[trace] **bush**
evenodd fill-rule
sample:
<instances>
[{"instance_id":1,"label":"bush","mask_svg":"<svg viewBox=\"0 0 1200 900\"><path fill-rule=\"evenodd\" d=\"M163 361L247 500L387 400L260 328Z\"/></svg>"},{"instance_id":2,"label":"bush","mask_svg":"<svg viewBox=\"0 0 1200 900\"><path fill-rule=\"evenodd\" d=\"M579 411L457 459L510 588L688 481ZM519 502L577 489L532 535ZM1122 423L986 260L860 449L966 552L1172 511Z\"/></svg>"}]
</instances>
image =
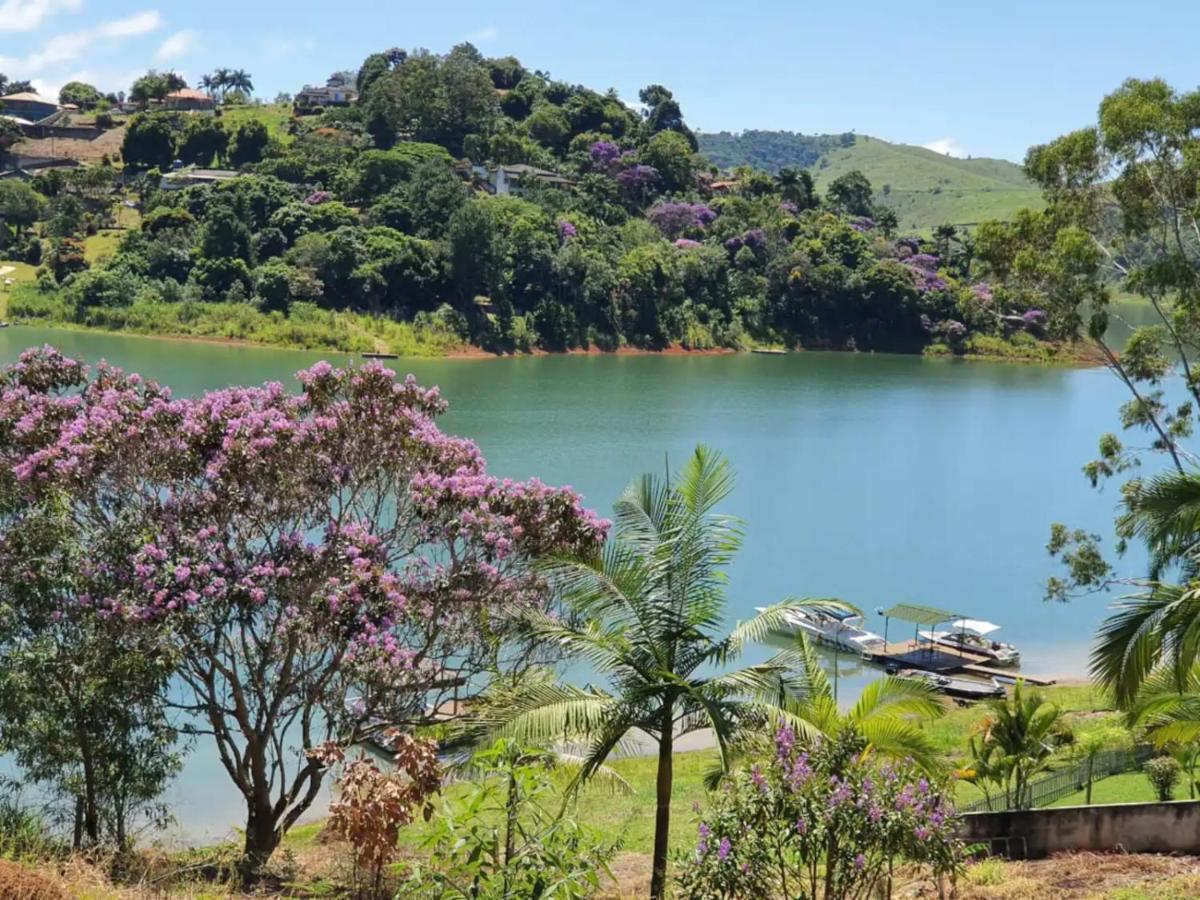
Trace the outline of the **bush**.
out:
<instances>
[{"instance_id":1,"label":"bush","mask_svg":"<svg viewBox=\"0 0 1200 900\"><path fill-rule=\"evenodd\" d=\"M881 763L864 753L863 741L855 733L816 742L804 751L789 727L777 733L775 751L770 760L732 777L700 820L697 849L679 862L680 894L693 898L802 896L839 900L843 898L891 895L894 862L908 860L938 878L958 872L964 848L955 836L954 811L944 790L930 783L912 763Z\"/></svg>"},{"instance_id":2,"label":"bush","mask_svg":"<svg viewBox=\"0 0 1200 900\"><path fill-rule=\"evenodd\" d=\"M596 895L603 875L613 878L608 866L616 847L601 844L595 835L575 820L572 806L562 807L558 786L549 775L557 760L553 753L523 749L510 740L502 740L475 757L470 790L453 802L446 799L428 844L431 853L428 866L416 866L401 896L445 900L500 900L541 897L570 900Z\"/></svg>"},{"instance_id":3,"label":"bush","mask_svg":"<svg viewBox=\"0 0 1200 900\"><path fill-rule=\"evenodd\" d=\"M1173 791L1181 776L1181 767L1177 760L1170 756L1161 756L1153 759L1146 763L1144 770L1156 794L1157 799L1162 802L1173 800Z\"/></svg>"},{"instance_id":4,"label":"bush","mask_svg":"<svg viewBox=\"0 0 1200 900\"><path fill-rule=\"evenodd\" d=\"M16 900L69 900L67 893L61 888L44 876L21 865L0 859L0 897Z\"/></svg>"}]
</instances>

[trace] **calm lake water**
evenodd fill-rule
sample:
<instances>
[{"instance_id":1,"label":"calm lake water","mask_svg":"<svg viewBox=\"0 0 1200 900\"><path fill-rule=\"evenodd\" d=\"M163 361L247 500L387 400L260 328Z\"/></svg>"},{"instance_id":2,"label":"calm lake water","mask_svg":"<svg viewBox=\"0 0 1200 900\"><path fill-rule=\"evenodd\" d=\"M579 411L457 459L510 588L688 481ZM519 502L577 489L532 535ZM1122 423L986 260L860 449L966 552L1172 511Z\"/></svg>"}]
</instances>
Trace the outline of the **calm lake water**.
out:
<instances>
[{"instance_id":1,"label":"calm lake water","mask_svg":"<svg viewBox=\"0 0 1200 900\"><path fill-rule=\"evenodd\" d=\"M1061 521L1110 535L1117 488L1096 493L1079 473L1102 432L1115 429L1123 390L1108 372L894 356L817 353L777 357L745 354L714 357L553 357L494 360L400 360L393 367L441 387L451 406L442 427L478 441L496 474L574 485L592 506L607 513L622 488L635 474L681 460L698 441L720 448L737 468L738 486L727 510L746 519L746 544L730 576L730 623L786 596L837 596L869 610L903 601L942 606L1003 624L1002 637L1019 645L1027 672L1082 676L1092 633L1105 612L1105 597L1052 606L1042 600L1042 584L1057 569L1044 550L1050 522ZM48 341L89 362L103 358L169 384L179 393L275 379L291 384L292 373L320 358L344 362L337 355L225 346L15 327L0 332L0 363L12 361L24 347ZM219 835L237 820L237 806L224 774L201 742L173 794L182 823L191 835ZM843 700L872 675L848 666L841 671ZM882 631L882 619L871 612L867 626Z\"/></svg>"}]
</instances>

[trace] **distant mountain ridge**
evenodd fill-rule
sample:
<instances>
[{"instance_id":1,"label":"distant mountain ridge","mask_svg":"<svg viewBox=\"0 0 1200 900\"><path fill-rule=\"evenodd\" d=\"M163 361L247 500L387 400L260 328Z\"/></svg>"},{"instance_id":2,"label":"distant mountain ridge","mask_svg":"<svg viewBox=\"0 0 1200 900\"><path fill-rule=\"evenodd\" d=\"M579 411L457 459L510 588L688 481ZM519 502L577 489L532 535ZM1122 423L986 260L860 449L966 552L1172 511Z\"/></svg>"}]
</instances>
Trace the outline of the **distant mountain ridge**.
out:
<instances>
[{"instance_id":1,"label":"distant mountain ridge","mask_svg":"<svg viewBox=\"0 0 1200 900\"><path fill-rule=\"evenodd\" d=\"M787 166L809 168L821 190L839 176L856 169L864 173L875 188L877 201L894 208L903 229L925 231L943 222L969 226L987 219L1009 219L1022 207L1039 208L1044 205L1039 189L1028 179L1019 165L1006 160L983 158L954 158L920 147L888 142L877 138L849 133L834 135L805 135L792 132L755 130L739 133L698 133L700 151L722 170L746 164L774 173Z\"/></svg>"}]
</instances>

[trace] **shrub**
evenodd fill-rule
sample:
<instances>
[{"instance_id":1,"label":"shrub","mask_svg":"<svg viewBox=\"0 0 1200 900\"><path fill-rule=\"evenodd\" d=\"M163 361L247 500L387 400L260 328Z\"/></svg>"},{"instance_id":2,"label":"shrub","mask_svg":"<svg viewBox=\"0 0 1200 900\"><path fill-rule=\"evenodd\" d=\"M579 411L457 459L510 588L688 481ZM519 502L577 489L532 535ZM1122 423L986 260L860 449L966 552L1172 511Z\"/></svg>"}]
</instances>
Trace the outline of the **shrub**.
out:
<instances>
[{"instance_id":1,"label":"shrub","mask_svg":"<svg viewBox=\"0 0 1200 900\"><path fill-rule=\"evenodd\" d=\"M338 796L330 805L329 830L352 845L354 856L354 884L359 895L383 896L383 867L395 857L400 829L415 820L414 809L420 805L427 820L433 811L428 799L441 787L442 772L437 757L437 743L394 732L386 740L394 752L393 771L384 774L370 758L360 757L345 765L337 784ZM345 757L343 748L332 742L309 753L328 765L343 764Z\"/></svg>"},{"instance_id":2,"label":"shrub","mask_svg":"<svg viewBox=\"0 0 1200 900\"><path fill-rule=\"evenodd\" d=\"M934 785L911 763L879 763L863 753L862 739L852 733L802 749L790 727L778 731L774 756L726 781L724 790L700 819L697 849L680 863L678 878L682 895L695 898L801 896L827 899L890 895L894 863L908 860L939 878L959 870L963 849L954 835L954 812L944 789Z\"/></svg>"},{"instance_id":3,"label":"shrub","mask_svg":"<svg viewBox=\"0 0 1200 900\"><path fill-rule=\"evenodd\" d=\"M69 900L67 893L61 888L44 876L19 864L0 859L0 897L16 900Z\"/></svg>"},{"instance_id":4,"label":"shrub","mask_svg":"<svg viewBox=\"0 0 1200 900\"><path fill-rule=\"evenodd\" d=\"M1169 801L1173 799L1173 791L1181 776L1181 768L1177 760L1170 756L1161 756L1153 759L1146 763L1144 770L1154 790L1159 801Z\"/></svg>"},{"instance_id":5,"label":"shrub","mask_svg":"<svg viewBox=\"0 0 1200 900\"><path fill-rule=\"evenodd\" d=\"M446 800L427 845L432 851L428 866L416 866L401 896L447 900L503 900L519 897L571 900L596 895L601 885L601 876L613 877L608 865L616 847L600 843L597 836L575 819L573 806L563 806L550 772L557 760L553 753L523 749L510 740L501 740L488 750L476 754L470 790L453 801Z\"/></svg>"}]
</instances>

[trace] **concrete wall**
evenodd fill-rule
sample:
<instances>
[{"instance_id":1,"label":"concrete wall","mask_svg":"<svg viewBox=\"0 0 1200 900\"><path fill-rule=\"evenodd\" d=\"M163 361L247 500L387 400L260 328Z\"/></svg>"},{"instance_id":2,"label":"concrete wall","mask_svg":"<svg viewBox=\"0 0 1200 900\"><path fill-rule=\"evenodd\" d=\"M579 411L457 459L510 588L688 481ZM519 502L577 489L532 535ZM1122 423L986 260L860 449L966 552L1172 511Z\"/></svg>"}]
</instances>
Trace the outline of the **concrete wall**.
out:
<instances>
[{"instance_id":1,"label":"concrete wall","mask_svg":"<svg viewBox=\"0 0 1200 900\"><path fill-rule=\"evenodd\" d=\"M1019 811L970 813L962 816L962 836L967 844L987 844L992 853L1017 858L1041 858L1057 852L1123 850L1127 852L1167 852L1200 853L1200 801L1177 801L1161 803L1127 804L1054 808Z\"/></svg>"}]
</instances>

